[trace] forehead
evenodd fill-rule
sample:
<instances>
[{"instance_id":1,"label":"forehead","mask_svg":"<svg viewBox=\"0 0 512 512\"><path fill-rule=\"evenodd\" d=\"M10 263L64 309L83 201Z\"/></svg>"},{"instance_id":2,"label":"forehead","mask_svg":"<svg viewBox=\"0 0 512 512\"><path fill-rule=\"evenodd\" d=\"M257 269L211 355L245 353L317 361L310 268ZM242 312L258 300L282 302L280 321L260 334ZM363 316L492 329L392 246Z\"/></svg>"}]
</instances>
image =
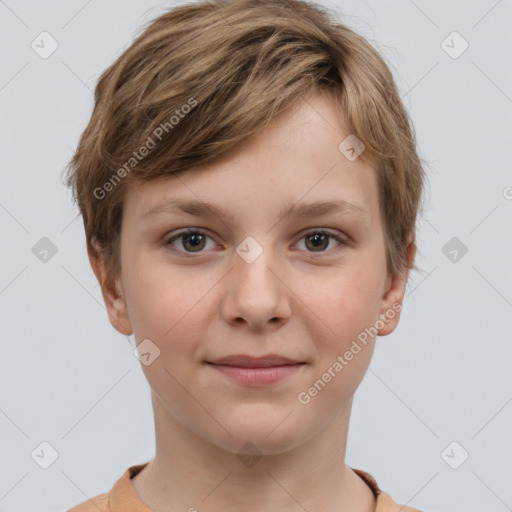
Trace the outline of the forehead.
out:
<instances>
[{"instance_id":1,"label":"forehead","mask_svg":"<svg viewBox=\"0 0 512 512\"><path fill-rule=\"evenodd\" d=\"M241 221L245 218L266 218L273 219L302 204L317 202L345 202L355 206L353 213L358 209L366 211L369 222L378 221L378 194L375 169L371 158L366 153L351 161L344 150L346 143L342 144L351 135L331 95L314 95L297 104L240 147L215 161L197 166L180 176L134 185L129 188L125 201L126 215L133 221L140 222L148 218L149 211L155 211L166 203L181 202L208 203L228 217L232 217Z\"/></svg>"}]
</instances>

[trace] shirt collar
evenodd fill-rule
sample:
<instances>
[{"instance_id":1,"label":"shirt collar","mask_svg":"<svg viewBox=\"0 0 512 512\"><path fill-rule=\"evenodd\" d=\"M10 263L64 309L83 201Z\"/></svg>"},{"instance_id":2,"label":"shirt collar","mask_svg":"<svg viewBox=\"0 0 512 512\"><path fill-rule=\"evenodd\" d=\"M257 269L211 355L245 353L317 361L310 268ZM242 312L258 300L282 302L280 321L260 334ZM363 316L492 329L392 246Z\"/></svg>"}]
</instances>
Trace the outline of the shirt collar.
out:
<instances>
[{"instance_id":1,"label":"shirt collar","mask_svg":"<svg viewBox=\"0 0 512 512\"><path fill-rule=\"evenodd\" d=\"M149 461L147 462L129 467L122 476L117 480L109 494L109 509L113 512L154 512L143 503L135 492L130 480L134 477L148 465ZM398 510L398 506L387 493L383 492L379 487L374 477L370 474L362 470L351 468L370 488L376 497L376 507L375 512L388 512ZM413 510L407 508L404 510Z\"/></svg>"}]
</instances>

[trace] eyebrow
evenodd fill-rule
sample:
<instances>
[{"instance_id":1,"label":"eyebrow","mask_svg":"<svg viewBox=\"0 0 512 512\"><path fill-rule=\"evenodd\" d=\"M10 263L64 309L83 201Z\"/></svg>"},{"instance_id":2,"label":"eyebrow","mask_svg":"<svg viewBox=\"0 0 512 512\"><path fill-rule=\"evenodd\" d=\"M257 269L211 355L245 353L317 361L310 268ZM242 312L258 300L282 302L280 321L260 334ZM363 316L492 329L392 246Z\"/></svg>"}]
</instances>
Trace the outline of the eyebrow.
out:
<instances>
[{"instance_id":1,"label":"eyebrow","mask_svg":"<svg viewBox=\"0 0 512 512\"><path fill-rule=\"evenodd\" d=\"M291 216L297 219L309 218L334 213L351 215L362 220L369 220L369 213L362 207L344 200L338 200L334 201L319 201L311 203L287 203L280 211L280 218ZM202 201L192 200L166 199L148 210L142 215L143 221L159 213L182 213L200 217L222 217L232 221L235 219L235 215L223 206L210 204Z\"/></svg>"}]
</instances>

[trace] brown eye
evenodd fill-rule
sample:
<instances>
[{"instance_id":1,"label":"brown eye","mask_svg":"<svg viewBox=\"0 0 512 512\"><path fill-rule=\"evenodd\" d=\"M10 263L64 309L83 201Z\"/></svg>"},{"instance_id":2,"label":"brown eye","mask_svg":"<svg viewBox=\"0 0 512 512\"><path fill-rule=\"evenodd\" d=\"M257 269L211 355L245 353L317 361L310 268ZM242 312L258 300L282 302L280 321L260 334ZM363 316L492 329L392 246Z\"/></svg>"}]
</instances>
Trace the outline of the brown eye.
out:
<instances>
[{"instance_id":1,"label":"brown eye","mask_svg":"<svg viewBox=\"0 0 512 512\"><path fill-rule=\"evenodd\" d=\"M171 252L180 254L186 256L200 255L204 250L207 244L207 239L213 240L207 234L202 231L195 229L189 229L180 232L167 240L164 244ZM331 247L333 239L336 241L338 246L347 244L338 234L323 230L316 230L305 234L301 239L306 241L304 251L311 253L326 253L337 248L337 246Z\"/></svg>"},{"instance_id":2,"label":"brown eye","mask_svg":"<svg viewBox=\"0 0 512 512\"><path fill-rule=\"evenodd\" d=\"M343 245L345 243L342 238L336 234L329 232L320 230L318 231L312 231L304 235L301 240L303 239L307 240L305 244L307 252L328 252L327 248L331 245L331 239L334 239L339 245Z\"/></svg>"},{"instance_id":3,"label":"brown eye","mask_svg":"<svg viewBox=\"0 0 512 512\"><path fill-rule=\"evenodd\" d=\"M199 251L204 248L205 242L205 238L203 234L197 233L193 233L191 234L187 234L183 235L183 239L182 244L184 248L188 250L190 246L193 252Z\"/></svg>"},{"instance_id":4,"label":"brown eye","mask_svg":"<svg viewBox=\"0 0 512 512\"><path fill-rule=\"evenodd\" d=\"M185 253L200 253L204 248L206 244L206 239L210 238L204 232L197 230L186 230L188 231L183 231L170 238L165 244L172 252ZM180 239L182 240L178 244L178 248L172 244L176 241Z\"/></svg>"}]
</instances>

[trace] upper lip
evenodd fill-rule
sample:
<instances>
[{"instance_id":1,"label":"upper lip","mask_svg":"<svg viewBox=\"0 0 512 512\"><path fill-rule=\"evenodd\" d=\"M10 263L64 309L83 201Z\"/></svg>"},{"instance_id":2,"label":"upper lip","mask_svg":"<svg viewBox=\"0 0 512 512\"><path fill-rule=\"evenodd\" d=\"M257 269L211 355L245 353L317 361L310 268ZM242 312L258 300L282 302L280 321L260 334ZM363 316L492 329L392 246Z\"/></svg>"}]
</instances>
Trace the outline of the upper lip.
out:
<instances>
[{"instance_id":1,"label":"upper lip","mask_svg":"<svg viewBox=\"0 0 512 512\"><path fill-rule=\"evenodd\" d=\"M262 367L270 367L286 365L298 364L302 362L276 354L270 354L258 357L240 354L223 357L212 361L206 361L209 363L213 364L234 366L241 367L257 368Z\"/></svg>"}]
</instances>

